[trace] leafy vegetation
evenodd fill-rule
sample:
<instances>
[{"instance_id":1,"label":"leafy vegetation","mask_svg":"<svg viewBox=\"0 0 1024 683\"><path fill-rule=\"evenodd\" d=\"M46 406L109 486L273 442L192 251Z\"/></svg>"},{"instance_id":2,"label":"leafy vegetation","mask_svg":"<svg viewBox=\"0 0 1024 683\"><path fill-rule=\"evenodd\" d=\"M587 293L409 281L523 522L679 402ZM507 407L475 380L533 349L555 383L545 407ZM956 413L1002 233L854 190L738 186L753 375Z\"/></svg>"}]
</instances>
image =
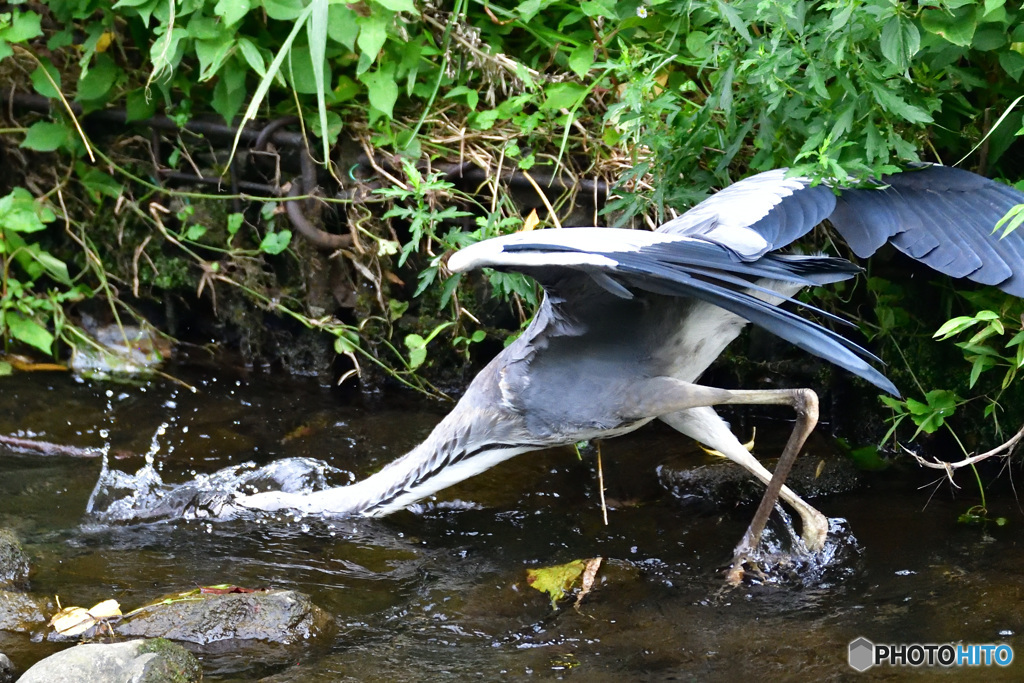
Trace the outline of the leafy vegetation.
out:
<instances>
[{"instance_id":1,"label":"leafy vegetation","mask_svg":"<svg viewBox=\"0 0 1024 683\"><path fill-rule=\"evenodd\" d=\"M523 217L535 209L538 227L585 222L649 226L750 172L786 165L817 178L856 182L920 159L965 163L987 174L1019 180L1021 116L1015 105L1024 68L1024 23L1019 2L952 0L841 0L786 2L770 0L458 0L444 5L410 0L118 0L48 0L9 6L0 16L0 72L19 94L48 98L47 114L20 100L2 140L7 159L0 204L3 268L0 335L50 354L81 341L74 306L101 297L115 319L150 302L201 301L227 323L264 334L266 312L329 334L355 370L371 365L426 391L433 358L462 362L489 336L523 324L537 298L533 284L515 275L488 273L487 288L511 304L501 311L489 308L479 280L448 276L444 255L471 242L526 227ZM975 335L959 343L970 364L963 381L921 376L919 398L891 405L927 432L939 427L968 394L987 395L985 414L997 419L1020 366L1016 301L990 292L957 293L940 284L943 317L959 321L941 333ZM904 285L890 274L872 273L867 292L841 292L834 300L892 357L940 327L900 294ZM196 134L188 127L212 114L234 124L297 116L325 188L312 209L300 196L285 196L295 155L251 149L251 138ZM318 252L286 217L288 202L298 202L321 229L350 234L351 242L326 254ZM127 126L97 123L88 114L123 110ZM153 133L137 124L157 115L169 117ZM238 172L260 190L215 191L236 186ZM908 389L923 370L908 362ZM184 176L204 176L210 183L170 182ZM994 387L985 380L998 367L1005 373ZM1019 212L1004 227L1020 225Z\"/></svg>"}]
</instances>

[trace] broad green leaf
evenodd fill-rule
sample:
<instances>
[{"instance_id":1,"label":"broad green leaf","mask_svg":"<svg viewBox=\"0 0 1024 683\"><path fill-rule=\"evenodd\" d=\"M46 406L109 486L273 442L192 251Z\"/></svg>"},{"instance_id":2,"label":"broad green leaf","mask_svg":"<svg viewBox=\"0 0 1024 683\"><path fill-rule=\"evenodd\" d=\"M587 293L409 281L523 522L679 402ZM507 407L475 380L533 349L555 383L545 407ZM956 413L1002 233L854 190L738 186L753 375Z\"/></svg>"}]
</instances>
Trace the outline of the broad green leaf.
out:
<instances>
[{"instance_id":1,"label":"broad green leaf","mask_svg":"<svg viewBox=\"0 0 1024 683\"><path fill-rule=\"evenodd\" d=\"M696 57L701 58L705 58L711 55L710 42L710 36L706 33L702 31L692 31L686 35L685 44L688 51Z\"/></svg>"},{"instance_id":2,"label":"broad green leaf","mask_svg":"<svg viewBox=\"0 0 1024 683\"><path fill-rule=\"evenodd\" d=\"M95 64L91 67L86 75L79 80L76 101L83 102L101 100L108 94L121 70L109 56L103 54L98 56Z\"/></svg>"},{"instance_id":3,"label":"broad green leaf","mask_svg":"<svg viewBox=\"0 0 1024 683\"><path fill-rule=\"evenodd\" d=\"M126 113L127 121L145 120L153 116L156 112L156 102L154 97L147 97L145 88L131 90L126 97Z\"/></svg>"},{"instance_id":4,"label":"broad green leaf","mask_svg":"<svg viewBox=\"0 0 1024 683\"><path fill-rule=\"evenodd\" d=\"M557 601L563 598L565 594L581 576L587 566L583 560L575 560L565 564L548 567L527 570L527 583L535 589L547 594L550 598L552 608L557 610Z\"/></svg>"},{"instance_id":5,"label":"broad green leaf","mask_svg":"<svg viewBox=\"0 0 1024 683\"><path fill-rule=\"evenodd\" d=\"M242 226L244 218L243 213L232 213L227 216L227 221L226 228L229 235L234 236Z\"/></svg>"},{"instance_id":6,"label":"broad green leaf","mask_svg":"<svg viewBox=\"0 0 1024 683\"><path fill-rule=\"evenodd\" d=\"M586 76L594 62L594 45L588 42L584 42L570 53L568 60L568 64L571 70L581 78Z\"/></svg>"},{"instance_id":7,"label":"broad green leaf","mask_svg":"<svg viewBox=\"0 0 1024 683\"><path fill-rule=\"evenodd\" d=\"M351 50L355 50L356 42L360 29L356 19L357 15L350 8L342 4L330 4L328 10L327 32L331 40L341 44Z\"/></svg>"},{"instance_id":8,"label":"broad green leaf","mask_svg":"<svg viewBox=\"0 0 1024 683\"><path fill-rule=\"evenodd\" d=\"M419 368L425 360L427 355L426 348L427 341L421 336L417 334L410 334L405 337L404 342L409 352L409 365L410 369L415 370Z\"/></svg>"},{"instance_id":9,"label":"broad green leaf","mask_svg":"<svg viewBox=\"0 0 1024 683\"><path fill-rule=\"evenodd\" d=\"M20 146L24 148L42 152L50 152L59 148L70 140L70 131L62 124L43 121L38 121L30 126Z\"/></svg>"},{"instance_id":10,"label":"broad green leaf","mask_svg":"<svg viewBox=\"0 0 1024 683\"><path fill-rule=\"evenodd\" d=\"M123 186L111 176L97 168L78 163L74 168L83 186L97 204L101 202L103 196L117 200L123 192Z\"/></svg>"},{"instance_id":11,"label":"broad green leaf","mask_svg":"<svg viewBox=\"0 0 1024 683\"><path fill-rule=\"evenodd\" d=\"M59 94L53 83L59 88L62 82L60 73L48 58L42 58L40 63L32 73L30 77L34 90L41 95L50 98L58 98ZM48 74L51 78L46 78Z\"/></svg>"},{"instance_id":12,"label":"broad green leaf","mask_svg":"<svg viewBox=\"0 0 1024 683\"><path fill-rule=\"evenodd\" d=\"M460 85L448 91L445 95L445 99L461 100L467 104L471 109L475 110L479 100L479 92L466 86Z\"/></svg>"},{"instance_id":13,"label":"broad green leaf","mask_svg":"<svg viewBox=\"0 0 1024 683\"><path fill-rule=\"evenodd\" d=\"M275 255L279 254L287 248L291 240L292 234L290 230L284 230L277 232L268 234L264 237L259 246L260 251L268 254Z\"/></svg>"},{"instance_id":14,"label":"broad green leaf","mask_svg":"<svg viewBox=\"0 0 1024 683\"><path fill-rule=\"evenodd\" d=\"M366 85L370 104L388 118L393 118L393 109L398 97L398 87L394 77L395 67L394 63L387 63L376 70L362 74L359 78Z\"/></svg>"},{"instance_id":15,"label":"broad green leaf","mask_svg":"<svg viewBox=\"0 0 1024 683\"><path fill-rule=\"evenodd\" d=\"M9 362L5 361L0 361L0 377L4 376L8 376L12 374L13 370L13 366Z\"/></svg>"},{"instance_id":16,"label":"broad green leaf","mask_svg":"<svg viewBox=\"0 0 1024 683\"><path fill-rule=\"evenodd\" d=\"M419 14L415 7L413 0L371 0L372 3L380 6L392 11L399 12L407 12L415 14Z\"/></svg>"},{"instance_id":17,"label":"broad green leaf","mask_svg":"<svg viewBox=\"0 0 1024 683\"><path fill-rule=\"evenodd\" d=\"M235 42L231 34L224 33L213 39L199 40L194 41L194 48L200 65L199 82L205 82L215 76L229 56L231 51L234 47Z\"/></svg>"},{"instance_id":18,"label":"broad green leaf","mask_svg":"<svg viewBox=\"0 0 1024 683\"><path fill-rule=\"evenodd\" d=\"M245 60L248 64L261 78L266 76L266 66L259 48L249 39L244 37L239 37L237 44Z\"/></svg>"},{"instance_id":19,"label":"broad green leaf","mask_svg":"<svg viewBox=\"0 0 1024 683\"><path fill-rule=\"evenodd\" d=\"M306 6L303 0L262 0L262 4L265 9L268 16L273 19L283 21L293 21L301 16L306 11Z\"/></svg>"},{"instance_id":20,"label":"broad green leaf","mask_svg":"<svg viewBox=\"0 0 1024 683\"><path fill-rule=\"evenodd\" d=\"M211 107L227 122L232 122L243 106L247 91L245 85L247 70L241 65L237 59L232 59L221 68L211 101Z\"/></svg>"},{"instance_id":21,"label":"broad green leaf","mask_svg":"<svg viewBox=\"0 0 1024 683\"><path fill-rule=\"evenodd\" d=\"M977 25L977 18L972 2L970 6L958 8L951 15L942 10L925 10L921 15L921 25L926 31L942 37L952 44L964 47L970 47Z\"/></svg>"},{"instance_id":22,"label":"broad green leaf","mask_svg":"<svg viewBox=\"0 0 1024 683\"><path fill-rule=\"evenodd\" d=\"M328 82L325 78L325 70L328 76L330 72L323 58L319 59L320 69L314 68L309 46L303 45L295 45L289 54L290 62L286 67L289 81L298 93L308 95L324 92ZM316 74L319 70L319 79ZM312 20L308 23L313 24Z\"/></svg>"},{"instance_id":23,"label":"broad green leaf","mask_svg":"<svg viewBox=\"0 0 1024 683\"><path fill-rule=\"evenodd\" d=\"M49 276L56 281L62 284L70 286L72 284L66 263L47 252L37 249L31 255L44 269Z\"/></svg>"},{"instance_id":24,"label":"broad green leaf","mask_svg":"<svg viewBox=\"0 0 1024 683\"><path fill-rule=\"evenodd\" d=\"M516 7L516 11L524 22L530 23L536 15L544 8L552 4L552 0L525 0Z\"/></svg>"},{"instance_id":25,"label":"broad green leaf","mask_svg":"<svg viewBox=\"0 0 1024 683\"><path fill-rule=\"evenodd\" d=\"M920 48L920 34L915 24L900 15L896 15L889 19L882 30L880 38L881 47L883 55L901 71L906 71L909 66L910 61Z\"/></svg>"},{"instance_id":26,"label":"broad green leaf","mask_svg":"<svg viewBox=\"0 0 1024 683\"><path fill-rule=\"evenodd\" d=\"M46 223L51 222L55 218L50 210L41 211L30 193L22 187L16 187L7 195L0 199L0 228L21 233L37 232L46 228Z\"/></svg>"},{"instance_id":27,"label":"broad green leaf","mask_svg":"<svg viewBox=\"0 0 1024 683\"><path fill-rule=\"evenodd\" d=\"M365 17L357 17L356 21L359 26L359 31L357 42L360 51L366 55L372 63L376 58L387 38L387 26L391 19L382 12L377 12Z\"/></svg>"},{"instance_id":28,"label":"broad green leaf","mask_svg":"<svg viewBox=\"0 0 1024 683\"><path fill-rule=\"evenodd\" d=\"M12 43L22 43L42 35L40 15L30 10L17 10L12 13L10 25L0 31L0 39Z\"/></svg>"},{"instance_id":29,"label":"broad green leaf","mask_svg":"<svg viewBox=\"0 0 1024 683\"><path fill-rule=\"evenodd\" d=\"M32 319L24 316L18 312L8 310L4 316L4 322L10 335L15 339L34 347L47 354L51 354L54 337L47 329Z\"/></svg>"},{"instance_id":30,"label":"broad green leaf","mask_svg":"<svg viewBox=\"0 0 1024 683\"><path fill-rule=\"evenodd\" d=\"M571 82L563 82L549 85L545 89L545 101L541 105L541 109L553 110L570 109L576 107L587 90L586 86L579 83Z\"/></svg>"},{"instance_id":31,"label":"broad green leaf","mask_svg":"<svg viewBox=\"0 0 1024 683\"><path fill-rule=\"evenodd\" d=\"M234 24L244 17L249 11L251 7L250 0L218 0L214 8L214 14L222 18L225 26L230 26Z\"/></svg>"},{"instance_id":32,"label":"broad green leaf","mask_svg":"<svg viewBox=\"0 0 1024 683\"><path fill-rule=\"evenodd\" d=\"M579 4L580 9L586 16L594 18L599 17L615 20L619 18L615 10L615 3L611 0L585 0Z\"/></svg>"},{"instance_id":33,"label":"broad green leaf","mask_svg":"<svg viewBox=\"0 0 1024 683\"><path fill-rule=\"evenodd\" d=\"M1024 55L1012 50L999 51L998 59L1000 65L1007 74L1016 81L1020 81L1022 73L1024 75Z\"/></svg>"}]
</instances>

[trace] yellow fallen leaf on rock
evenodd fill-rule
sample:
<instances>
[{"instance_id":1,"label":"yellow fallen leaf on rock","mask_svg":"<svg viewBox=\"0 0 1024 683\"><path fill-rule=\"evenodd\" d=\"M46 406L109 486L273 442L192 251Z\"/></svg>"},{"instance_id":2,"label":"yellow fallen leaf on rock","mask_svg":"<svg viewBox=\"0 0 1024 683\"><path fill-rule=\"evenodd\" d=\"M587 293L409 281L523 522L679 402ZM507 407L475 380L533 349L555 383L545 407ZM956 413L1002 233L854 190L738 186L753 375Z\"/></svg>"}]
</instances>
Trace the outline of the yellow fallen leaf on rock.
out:
<instances>
[{"instance_id":1,"label":"yellow fallen leaf on rock","mask_svg":"<svg viewBox=\"0 0 1024 683\"><path fill-rule=\"evenodd\" d=\"M595 576L601 562L600 557L589 560L575 560L565 564L542 568L527 570L527 581L532 588L550 595L553 610L557 608L557 601L563 598L568 591L572 589L578 579L584 575L584 592L581 598L592 588Z\"/></svg>"},{"instance_id":2,"label":"yellow fallen leaf on rock","mask_svg":"<svg viewBox=\"0 0 1024 683\"><path fill-rule=\"evenodd\" d=\"M53 616L49 623L59 634L67 636L75 636L84 633L102 620L121 616L120 605L116 600L108 599L97 604L88 610L82 607L72 606L63 608Z\"/></svg>"}]
</instances>

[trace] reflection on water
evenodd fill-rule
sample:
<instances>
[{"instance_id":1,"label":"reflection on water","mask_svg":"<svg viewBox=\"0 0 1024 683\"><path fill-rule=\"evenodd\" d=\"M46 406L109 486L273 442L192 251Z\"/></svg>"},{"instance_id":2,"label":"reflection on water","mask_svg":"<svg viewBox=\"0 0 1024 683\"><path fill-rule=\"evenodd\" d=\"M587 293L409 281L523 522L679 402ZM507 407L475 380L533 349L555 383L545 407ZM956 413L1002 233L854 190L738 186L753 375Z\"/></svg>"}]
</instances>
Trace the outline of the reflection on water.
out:
<instances>
[{"instance_id":1,"label":"reflection on water","mask_svg":"<svg viewBox=\"0 0 1024 683\"><path fill-rule=\"evenodd\" d=\"M945 486L922 513L930 492L916 489L934 473L892 471L874 475L855 492L814 501L827 514L849 520L836 534L838 557L813 580L722 591L722 570L754 509L733 500L674 499L658 482L657 465L683 451L694 464L709 458L669 431L652 427L603 445L604 475L612 505L608 527L601 520L593 461L567 449L520 456L445 493L444 499L383 520L310 518L280 515L212 522L201 514L245 487L301 489L334 485L367 475L414 445L443 414L444 406L362 406L346 404L328 389L287 379L255 377L184 378L202 389L194 395L162 383L122 388L52 376L17 376L0 383L0 432L109 451L110 461L0 452L0 525L17 531L34 563L31 591L80 605L114 597L128 610L169 592L218 583L294 588L309 594L339 621L335 642L301 651L202 652L206 680L338 681L524 678L602 680L847 678L846 645L860 635L877 642L1007 642L1024 658L1024 583L1021 515L1004 478L988 494L990 510L1011 520L1004 528L957 525L956 517L974 502L968 481L953 500ZM526 586L525 569L596 556L606 558L595 590L576 611L569 603L553 613L547 598ZM0 632L0 647L23 669L56 648L21 634ZM969 669L955 672L968 679L1019 679L1019 664L1006 669ZM863 677L903 679L928 671L873 669ZM758 452L773 449L761 426ZM830 440L820 436L809 448L828 449ZM157 521L124 524L141 513Z\"/></svg>"}]
</instances>

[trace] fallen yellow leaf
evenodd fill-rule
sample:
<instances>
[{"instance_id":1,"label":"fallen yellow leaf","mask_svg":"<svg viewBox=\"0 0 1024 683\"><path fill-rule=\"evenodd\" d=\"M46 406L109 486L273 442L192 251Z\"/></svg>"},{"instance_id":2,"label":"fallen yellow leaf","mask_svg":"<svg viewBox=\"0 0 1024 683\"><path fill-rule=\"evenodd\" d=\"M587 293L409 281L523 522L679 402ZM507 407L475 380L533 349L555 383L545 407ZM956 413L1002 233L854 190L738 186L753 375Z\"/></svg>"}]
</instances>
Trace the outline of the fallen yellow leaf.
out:
<instances>
[{"instance_id":1,"label":"fallen yellow leaf","mask_svg":"<svg viewBox=\"0 0 1024 683\"><path fill-rule=\"evenodd\" d=\"M557 609L557 601L563 598L586 568L586 562L582 560L576 560L565 564L542 568L527 570L527 581L531 587L539 591L546 593L550 596L553 609Z\"/></svg>"},{"instance_id":2,"label":"fallen yellow leaf","mask_svg":"<svg viewBox=\"0 0 1024 683\"><path fill-rule=\"evenodd\" d=\"M540 222L536 209L532 209L530 213L524 220L524 224L522 230L523 232L528 231L534 230Z\"/></svg>"}]
</instances>

